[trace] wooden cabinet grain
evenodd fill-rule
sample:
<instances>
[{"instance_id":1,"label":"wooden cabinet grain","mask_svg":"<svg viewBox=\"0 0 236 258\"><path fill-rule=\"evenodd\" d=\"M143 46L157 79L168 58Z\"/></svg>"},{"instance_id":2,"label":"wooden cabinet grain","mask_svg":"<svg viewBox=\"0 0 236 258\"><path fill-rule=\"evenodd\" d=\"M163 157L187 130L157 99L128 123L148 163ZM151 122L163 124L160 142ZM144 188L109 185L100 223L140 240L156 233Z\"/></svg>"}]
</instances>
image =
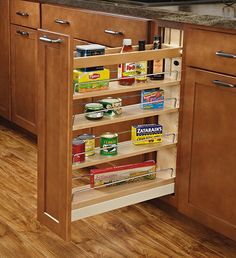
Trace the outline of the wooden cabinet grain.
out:
<instances>
[{"instance_id":1,"label":"wooden cabinet grain","mask_svg":"<svg viewBox=\"0 0 236 258\"><path fill-rule=\"evenodd\" d=\"M37 51L37 31L23 27L14 25L11 25L11 74L12 96L12 121L31 132L36 134L37 108L37 83L36 79Z\"/></svg>"},{"instance_id":2,"label":"wooden cabinet grain","mask_svg":"<svg viewBox=\"0 0 236 258\"><path fill-rule=\"evenodd\" d=\"M0 94L0 115L7 119L10 119L10 62L9 58L10 46L10 35L9 14L9 1L0 1L0 9L2 14L1 18L0 27L0 33L1 37L0 44Z\"/></svg>"},{"instance_id":3,"label":"wooden cabinet grain","mask_svg":"<svg viewBox=\"0 0 236 258\"><path fill-rule=\"evenodd\" d=\"M181 147L181 173L179 173L179 208L182 212L210 227L236 240L236 186L235 188L236 175L235 171L236 165L235 159L236 155L236 122L235 117L236 113L236 89L234 88L220 86L219 82L229 83L231 85L236 85L236 78L192 68L186 68L186 74L184 94L183 117Z\"/></svg>"}]
</instances>

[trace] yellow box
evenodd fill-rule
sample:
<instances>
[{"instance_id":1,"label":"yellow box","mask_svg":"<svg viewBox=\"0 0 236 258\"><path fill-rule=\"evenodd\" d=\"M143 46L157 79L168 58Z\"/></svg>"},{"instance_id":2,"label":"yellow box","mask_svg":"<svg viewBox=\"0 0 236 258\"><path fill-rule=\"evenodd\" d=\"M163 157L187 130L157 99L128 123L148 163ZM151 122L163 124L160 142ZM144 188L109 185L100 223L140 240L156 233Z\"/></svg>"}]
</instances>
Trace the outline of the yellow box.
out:
<instances>
[{"instance_id":1,"label":"yellow box","mask_svg":"<svg viewBox=\"0 0 236 258\"><path fill-rule=\"evenodd\" d=\"M138 145L142 144L161 143L162 141L162 126L157 124L145 124L141 125L138 125L132 126L131 133L131 140L133 144Z\"/></svg>"},{"instance_id":2,"label":"yellow box","mask_svg":"<svg viewBox=\"0 0 236 258\"><path fill-rule=\"evenodd\" d=\"M109 69L102 69L104 70L99 70L95 71L85 72L78 70L74 70L73 73L73 80L74 92L86 92L100 90L108 89L109 85L110 73Z\"/></svg>"}]
</instances>

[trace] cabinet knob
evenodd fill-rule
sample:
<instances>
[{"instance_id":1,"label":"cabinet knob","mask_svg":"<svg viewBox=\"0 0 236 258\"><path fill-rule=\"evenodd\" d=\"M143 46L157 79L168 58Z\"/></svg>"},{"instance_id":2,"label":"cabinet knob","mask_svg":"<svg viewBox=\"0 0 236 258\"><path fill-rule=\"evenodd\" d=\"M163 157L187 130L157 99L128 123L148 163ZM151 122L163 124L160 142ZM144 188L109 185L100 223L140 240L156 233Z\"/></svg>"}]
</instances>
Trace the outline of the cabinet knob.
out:
<instances>
[{"instance_id":1,"label":"cabinet knob","mask_svg":"<svg viewBox=\"0 0 236 258\"><path fill-rule=\"evenodd\" d=\"M58 24L65 25L70 25L70 22L65 20L60 19L56 19L54 22Z\"/></svg>"},{"instance_id":2,"label":"cabinet knob","mask_svg":"<svg viewBox=\"0 0 236 258\"><path fill-rule=\"evenodd\" d=\"M228 53L226 53L222 51L216 51L216 55L220 57L231 58L236 58L236 55Z\"/></svg>"},{"instance_id":3,"label":"cabinet knob","mask_svg":"<svg viewBox=\"0 0 236 258\"><path fill-rule=\"evenodd\" d=\"M213 80L213 82L216 86L225 87L232 88L236 88L236 84L233 84L218 80Z\"/></svg>"},{"instance_id":4,"label":"cabinet knob","mask_svg":"<svg viewBox=\"0 0 236 258\"><path fill-rule=\"evenodd\" d=\"M15 13L18 15L24 17L28 17L29 15L27 12L19 11Z\"/></svg>"},{"instance_id":5,"label":"cabinet knob","mask_svg":"<svg viewBox=\"0 0 236 258\"><path fill-rule=\"evenodd\" d=\"M108 34L115 35L123 35L123 32L110 30L109 29L105 29L104 32Z\"/></svg>"},{"instance_id":6,"label":"cabinet knob","mask_svg":"<svg viewBox=\"0 0 236 258\"><path fill-rule=\"evenodd\" d=\"M28 37L29 35L29 33L25 31L21 31L19 30L17 31L16 32L16 33L22 36Z\"/></svg>"},{"instance_id":7,"label":"cabinet knob","mask_svg":"<svg viewBox=\"0 0 236 258\"><path fill-rule=\"evenodd\" d=\"M62 43L63 41L63 40L59 38L57 39L51 39L46 36L42 36L44 37L40 37L39 39L44 42L49 43Z\"/></svg>"}]
</instances>

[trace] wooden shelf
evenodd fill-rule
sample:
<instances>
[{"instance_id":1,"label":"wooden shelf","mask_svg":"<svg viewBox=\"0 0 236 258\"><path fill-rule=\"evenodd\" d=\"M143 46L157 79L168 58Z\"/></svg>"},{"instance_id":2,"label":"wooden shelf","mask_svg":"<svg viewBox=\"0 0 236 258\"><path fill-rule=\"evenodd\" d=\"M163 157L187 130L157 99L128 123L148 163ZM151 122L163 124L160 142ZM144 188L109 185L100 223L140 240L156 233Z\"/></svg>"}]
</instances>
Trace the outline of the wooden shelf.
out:
<instances>
[{"instance_id":1,"label":"wooden shelf","mask_svg":"<svg viewBox=\"0 0 236 258\"><path fill-rule=\"evenodd\" d=\"M148 200L169 194L174 193L174 183L175 179L173 177L163 178L157 178L153 180L144 180L140 182L133 183L129 183L121 185L110 187L106 187L98 189L91 189L90 185L74 188L72 192L73 193L72 204L72 221L107 211Z\"/></svg>"},{"instance_id":2,"label":"wooden shelf","mask_svg":"<svg viewBox=\"0 0 236 258\"><path fill-rule=\"evenodd\" d=\"M127 121L134 120L136 119L150 117L160 115L160 114L173 113L178 111L178 108L172 108L168 107L163 109L157 109L145 110L140 108L140 104L136 104L134 105L125 106L124 105L122 114L118 116L114 117L109 117L105 116L101 119L97 120L90 120L86 119L85 115L83 114L76 115L74 119L73 131L89 128L101 126L111 124Z\"/></svg>"},{"instance_id":3,"label":"wooden shelf","mask_svg":"<svg viewBox=\"0 0 236 258\"><path fill-rule=\"evenodd\" d=\"M176 86L180 85L180 81L176 80L172 78L167 78L162 81L152 81L144 83L139 83L129 86L125 86L119 85L117 81L110 82L109 87L107 90L95 91L83 93L75 93L73 96L73 100L77 100L86 98L103 96L107 96L121 93L125 93L139 91L145 89L151 89L155 88L160 87Z\"/></svg>"},{"instance_id":4,"label":"wooden shelf","mask_svg":"<svg viewBox=\"0 0 236 258\"><path fill-rule=\"evenodd\" d=\"M92 156L88 157L86 157L86 161L81 163L77 165L73 165L72 168L73 171L82 168L92 166L117 160L142 154L148 153L160 150L160 149L169 148L176 146L176 143L173 143L165 142L153 144L139 145L135 145L130 141L126 141L118 144L118 154L114 156L104 156L100 155L99 150L100 149L96 150L96 154Z\"/></svg>"}]
</instances>

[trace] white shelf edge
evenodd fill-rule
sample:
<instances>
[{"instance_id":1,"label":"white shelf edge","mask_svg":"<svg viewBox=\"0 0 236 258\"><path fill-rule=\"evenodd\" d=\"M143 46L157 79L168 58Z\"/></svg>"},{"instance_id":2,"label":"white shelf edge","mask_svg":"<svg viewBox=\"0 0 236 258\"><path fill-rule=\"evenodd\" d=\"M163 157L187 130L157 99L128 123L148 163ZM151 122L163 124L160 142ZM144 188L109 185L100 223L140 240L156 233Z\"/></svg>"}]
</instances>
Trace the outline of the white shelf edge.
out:
<instances>
[{"instance_id":1,"label":"white shelf edge","mask_svg":"<svg viewBox=\"0 0 236 258\"><path fill-rule=\"evenodd\" d=\"M100 214L109 211L113 210L138 203L156 198L174 193L174 191L175 183L171 183L166 185L165 185L138 192L135 193L110 200L102 202L88 206L76 209L71 211L71 222L91 216Z\"/></svg>"}]
</instances>

